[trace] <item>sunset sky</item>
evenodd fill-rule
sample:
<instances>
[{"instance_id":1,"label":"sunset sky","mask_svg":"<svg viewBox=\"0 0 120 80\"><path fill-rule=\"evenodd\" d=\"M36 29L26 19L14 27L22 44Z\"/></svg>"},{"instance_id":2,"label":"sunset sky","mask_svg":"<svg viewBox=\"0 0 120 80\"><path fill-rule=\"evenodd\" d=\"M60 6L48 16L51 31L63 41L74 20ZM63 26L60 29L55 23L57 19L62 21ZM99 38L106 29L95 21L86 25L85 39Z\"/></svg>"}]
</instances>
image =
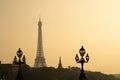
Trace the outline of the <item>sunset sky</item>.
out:
<instances>
[{"instance_id":1,"label":"sunset sky","mask_svg":"<svg viewBox=\"0 0 120 80\"><path fill-rule=\"evenodd\" d=\"M108 74L119 73L120 75L120 0L0 0L0 60L4 63L12 63L13 59L19 47L20 48L26 56L27 60L27 64L33 67L35 57L36 57L38 30L38 26L39 16L41 19L42 23L43 43L44 53L46 60L47 66L51 66L56 67L58 66L59 56L61 56L62 60L63 67L74 66L80 67L80 64L76 63L74 58L76 54L77 53L78 53L82 45L83 45L87 52L89 53L90 59L89 63L85 64L85 70L95 71L99 71Z\"/></svg>"}]
</instances>

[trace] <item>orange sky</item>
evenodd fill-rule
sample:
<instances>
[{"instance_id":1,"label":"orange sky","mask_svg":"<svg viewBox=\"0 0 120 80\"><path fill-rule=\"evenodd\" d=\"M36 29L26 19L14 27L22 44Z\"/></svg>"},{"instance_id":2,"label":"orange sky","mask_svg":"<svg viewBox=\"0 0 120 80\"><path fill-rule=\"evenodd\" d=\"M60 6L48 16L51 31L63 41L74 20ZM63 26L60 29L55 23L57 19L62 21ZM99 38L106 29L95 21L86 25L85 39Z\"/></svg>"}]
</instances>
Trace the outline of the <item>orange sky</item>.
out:
<instances>
[{"instance_id":1,"label":"orange sky","mask_svg":"<svg viewBox=\"0 0 120 80\"><path fill-rule=\"evenodd\" d=\"M15 55L18 48L21 48L24 53L25 54L27 59L27 63L31 66L33 66L37 48L37 32L38 26L37 26L39 18L40 17L41 17L42 23L43 41L44 53L46 60L48 66L52 66L57 67L58 63L59 56L63 57L62 58L62 62L64 67L72 66L76 66L80 67L80 64L77 64L74 59L75 55L79 50L82 45L83 45L90 56L90 60L88 64L85 64L85 68L86 70L97 71L101 71L101 72L109 74L114 73L120 73L120 68L119 70L120 65L119 62L120 60L119 55L120 57L119 51L120 53L120 4L119 6L120 1L118 0L19 0L21 1L15 0L0 0L0 60L4 63L11 63Z\"/></svg>"}]
</instances>

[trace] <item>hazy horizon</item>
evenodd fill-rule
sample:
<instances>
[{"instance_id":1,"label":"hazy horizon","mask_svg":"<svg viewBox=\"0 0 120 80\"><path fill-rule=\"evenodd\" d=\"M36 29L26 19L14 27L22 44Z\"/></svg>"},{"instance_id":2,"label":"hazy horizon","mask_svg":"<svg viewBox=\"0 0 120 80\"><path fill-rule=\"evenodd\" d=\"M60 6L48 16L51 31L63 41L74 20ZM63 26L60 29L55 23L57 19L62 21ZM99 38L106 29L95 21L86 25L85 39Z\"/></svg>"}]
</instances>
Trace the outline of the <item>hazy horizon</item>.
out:
<instances>
[{"instance_id":1,"label":"hazy horizon","mask_svg":"<svg viewBox=\"0 0 120 80\"><path fill-rule=\"evenodd\" d=\"M120 60L119 55L120 57L119 51L120 53L120 4L119 6L120 1L118 0L63 0L19 0L21 1L15 0L0 0L0 38L1 36L0 45L0 60L4 63L12 63L13 59L19 47L20 48L26 56L28 65L33 66L35 57L36 57L38 30L38 25L39 17L41 17L42 24L43 44L44 53L46 60L47 66L52 66L56 67L58 66L59 56L61 56L62 60L63 67L74 66L81 67L80 64L76 63L75 59L74 58L76 54L77 53L78 53L82 45L83 45L90 57L90 59L89 63L85 64L85 70L96 71L98 71L109 74L120 74L120 68L119 70L120 65L119 62Z\"/></svg>"}]
</instances>

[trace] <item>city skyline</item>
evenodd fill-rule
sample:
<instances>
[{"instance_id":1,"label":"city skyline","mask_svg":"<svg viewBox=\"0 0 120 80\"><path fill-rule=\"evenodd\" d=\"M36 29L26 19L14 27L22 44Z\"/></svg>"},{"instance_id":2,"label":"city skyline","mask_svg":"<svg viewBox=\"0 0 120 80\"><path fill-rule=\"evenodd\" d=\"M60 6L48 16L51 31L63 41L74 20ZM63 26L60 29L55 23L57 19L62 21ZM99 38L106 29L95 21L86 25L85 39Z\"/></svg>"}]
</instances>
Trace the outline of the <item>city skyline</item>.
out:
<instances>
[{"instance_id":1,"label":"city skyline","mask_svg":"<svg viewBox=\"0 0 120 80\"><path fill-rule=\"evenodd\" d=\"M37 43L37 30L39 17L41 17L42 25L43 41L44 53L46 60L47 66L51 66L56 67L58 66L58 59L60 55L62 58L62 65L63 67L74 66L81 67L79 66L81 65L76 63L75 58L76 53L79 53L79 50L83 45L90 57L90 60L88 64L85 64L85 70L98 71L109 74L116 73L114 74L119 74L120 72L119 68L120 66L119 61L120 61L119 57L120 47L120 4L119 6L120 1L118 0L73 0L24 0L19 1L15 0L0 0L0 40L0 60L4 63L12 63L14 56L15 56L18 49L21 48L21 49L26 57L26 63L32 67L34 66L34 60L36 55Z\"/></svg>"}]
</instances>

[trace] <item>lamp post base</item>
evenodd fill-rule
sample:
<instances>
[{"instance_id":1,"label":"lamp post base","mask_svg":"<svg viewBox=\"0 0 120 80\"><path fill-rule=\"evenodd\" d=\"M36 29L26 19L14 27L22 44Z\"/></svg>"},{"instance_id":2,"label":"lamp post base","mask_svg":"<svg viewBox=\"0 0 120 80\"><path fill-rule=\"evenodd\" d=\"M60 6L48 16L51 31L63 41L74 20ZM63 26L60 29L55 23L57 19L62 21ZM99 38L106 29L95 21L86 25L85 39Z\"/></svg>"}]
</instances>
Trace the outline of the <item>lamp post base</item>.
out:
<instances>
[{"instance_id":1,"label":"lamp post base","mask_svg":"<svg viewBox=\"0 0 120 80\"><path fill-rule=\"evenodd\" d=\"M22 71L18 71L18 76L17 74L16 80L23 80L23 76L21 72Z\"/></svg>"},{"instance_id":2,"label":"lamp post base","mask_svg":"<svg viewBox=\"0 0 120 80\"><path fill-rule=\"evenodd\" d=\"M86 76L85 75L84 70L81 70L81 71L80 75L79 80L86 80Z\"/></svg>"}]
</instances>

